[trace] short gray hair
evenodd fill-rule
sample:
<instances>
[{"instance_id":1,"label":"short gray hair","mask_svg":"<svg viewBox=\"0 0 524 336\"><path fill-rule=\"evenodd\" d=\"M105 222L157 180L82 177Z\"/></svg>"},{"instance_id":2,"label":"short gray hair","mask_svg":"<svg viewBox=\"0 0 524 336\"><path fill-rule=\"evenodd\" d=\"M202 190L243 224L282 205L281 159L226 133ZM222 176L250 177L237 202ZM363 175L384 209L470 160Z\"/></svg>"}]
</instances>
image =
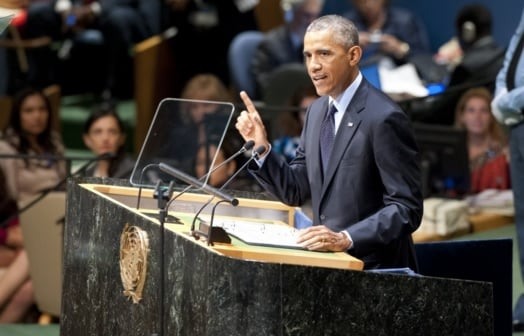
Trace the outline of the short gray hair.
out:
<instances>
[{"instance_id":1,"label":"short gray hair","mask_svg":"<svg viewBox=\"0 0 524 336\"><path fill-rule=\"evenodd\" d=\"M306 33L313 32L325 31L327 30L333 33L333 37L337 44L344 46L347 50L351 47L359 44L358 31L356 27L353 22L339 15L326 15L318 18L311 23L307 28Z\"/></svg>"}]
</instances>

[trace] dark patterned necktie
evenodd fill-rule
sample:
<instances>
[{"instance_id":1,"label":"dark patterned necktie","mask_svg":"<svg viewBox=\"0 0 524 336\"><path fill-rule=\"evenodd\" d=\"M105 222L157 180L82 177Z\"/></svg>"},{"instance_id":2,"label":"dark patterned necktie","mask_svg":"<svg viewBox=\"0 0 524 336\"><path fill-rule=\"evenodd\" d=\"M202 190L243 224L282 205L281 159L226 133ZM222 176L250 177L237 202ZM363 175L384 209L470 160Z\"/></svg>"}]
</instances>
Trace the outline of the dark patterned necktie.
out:
<instances>
[{"instance_id":1,"label":"dark patterned necktie","mask_svg":"<svg viewBox=\"0 0 524 336\"><path fill-rule=\"evenodd\" d=\"M322 122L320 132L320 143L321 157L323 169L324 173L327 169L328 162L330 157L334 141L335 136L335 132L334 115L337 111L336 107L332 104L331 104Z\"/></svg>"}]
</instances>

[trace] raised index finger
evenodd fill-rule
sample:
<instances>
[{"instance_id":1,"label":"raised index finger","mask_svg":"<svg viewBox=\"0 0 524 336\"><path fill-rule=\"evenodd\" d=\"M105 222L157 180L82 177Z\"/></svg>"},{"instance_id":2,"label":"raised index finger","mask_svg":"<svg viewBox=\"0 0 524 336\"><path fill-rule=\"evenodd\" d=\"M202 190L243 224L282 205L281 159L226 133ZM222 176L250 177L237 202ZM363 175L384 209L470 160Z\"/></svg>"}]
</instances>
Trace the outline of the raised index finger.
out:
<instances>
[{"instance_id":1,"label":"raised index finger","mask_svg":"<svg viewBox=\"0 0 524 336\"><path fill-rule=\"evenodd\" d=\"M257 113L257 111L254 104L248 95L245 91L241 91L240 94L240 96L246 108L249 113Z\"/></svg>"}]
</instances>

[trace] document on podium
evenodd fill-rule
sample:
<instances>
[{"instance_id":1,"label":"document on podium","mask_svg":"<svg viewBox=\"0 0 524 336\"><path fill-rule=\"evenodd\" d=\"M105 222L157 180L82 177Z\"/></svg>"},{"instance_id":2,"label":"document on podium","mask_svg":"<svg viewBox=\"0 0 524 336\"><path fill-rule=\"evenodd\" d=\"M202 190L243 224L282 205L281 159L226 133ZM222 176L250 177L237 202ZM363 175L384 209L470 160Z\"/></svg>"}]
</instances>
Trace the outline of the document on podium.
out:
<instances>
[{"instance_id":1,"label":"document on podium","mask_svg":"<svg viewBox=\"0 0 524 336\"><path fill-rule=\"evenodd\" d=\"M252 245L298 249L305 249L304 247L296 242L297 240L299 230L288 225L272 223L232 219L221 219L215 218L214 226L223 228L229 235L233 236L246 243Z\"/></svg>"}]
</instances>

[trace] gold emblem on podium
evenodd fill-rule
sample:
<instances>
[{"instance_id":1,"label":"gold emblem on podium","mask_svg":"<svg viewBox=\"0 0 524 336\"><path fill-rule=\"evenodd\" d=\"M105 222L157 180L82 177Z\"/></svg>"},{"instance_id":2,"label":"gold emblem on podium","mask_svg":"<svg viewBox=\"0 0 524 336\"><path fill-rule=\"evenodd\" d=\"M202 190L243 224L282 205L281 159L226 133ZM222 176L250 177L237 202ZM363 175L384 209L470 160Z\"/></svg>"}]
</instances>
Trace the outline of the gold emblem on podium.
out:
<instances>
[{"instance_id":1,"label":"gold emblem on podium","mask_svg":"<svg viewBox=\"0 0 524 336\"><path fill-rule=\"evenodd\" d=\"M126 224L120 238L120 273L122 282L124 289L123 293L127 297L132 299L133 303L138 303L142 298L142 292L145 282L147 267L147 261L149 250L149 243L147 233L143 230L137 227Z\"/></svg>"}]
</instances>

